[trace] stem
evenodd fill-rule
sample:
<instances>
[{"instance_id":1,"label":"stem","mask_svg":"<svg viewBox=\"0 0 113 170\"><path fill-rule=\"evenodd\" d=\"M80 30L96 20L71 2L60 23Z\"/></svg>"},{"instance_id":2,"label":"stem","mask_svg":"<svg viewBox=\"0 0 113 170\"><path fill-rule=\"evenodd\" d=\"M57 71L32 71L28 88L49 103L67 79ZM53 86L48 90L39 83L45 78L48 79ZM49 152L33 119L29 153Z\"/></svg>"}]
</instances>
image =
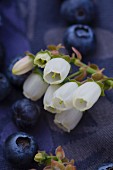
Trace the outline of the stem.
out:
<instances>
[{"instance_id":1,"label":"stem","mask_svg":"<svg viewBox=\"0 0 113 170\"><path fill-rule=\"evenodd\" d=\"M99 72L98 71L85 64L79 60L80 67L83 67L81 66L88 68L86 69L87 73L91 74ZM113 81L111 80L106 80L106 83L111 86L113 87ZM104 78L107 78L107 76L104 76ZM75 64L76 66L76 63Z\"/></svg>"},{"instance_id":2,"label":"stem","mask_svg":"<svg viewBox=\"0 0 113 170\"><path fill-rule=\"evenodd\" d=\"M76 72L67 77L69 79L70 79L82 73L80 72L82 71L77 71L79 72Z\"/></svg>"},{"instance_id":3,"label":"stem","mask_svg":"<svg viewBox=\"0 0 113 170\"><path fill-rule=\"evenodd\" d=\"M47 158L52 159L58 160L56 159L59 159L55 156L47 156Z\"/></svg>"},{"instance_id":4,"label":"stem","mask_svg":"<svg viewBox=\"0 0 113 170\"><path fill-rule=\"evenodd\" d=\"M84 67L87 67L86 71L90 74L92 74L98 72L94 69L81 62Z\"/></svg>"}]
</instances>

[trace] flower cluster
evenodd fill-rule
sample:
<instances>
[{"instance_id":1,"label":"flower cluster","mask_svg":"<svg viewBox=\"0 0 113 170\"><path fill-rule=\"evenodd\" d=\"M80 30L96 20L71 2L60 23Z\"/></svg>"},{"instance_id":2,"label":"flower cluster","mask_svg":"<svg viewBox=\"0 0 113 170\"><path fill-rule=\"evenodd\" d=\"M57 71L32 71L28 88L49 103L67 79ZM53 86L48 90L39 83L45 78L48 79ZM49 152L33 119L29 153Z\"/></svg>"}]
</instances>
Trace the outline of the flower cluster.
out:
<instances>
[{"instance_id":1,"label":"flower cluster","mask_svg":"<svg viewBox=\"0 0 113 170\"><path fill-rule=\"evenodd\" d=\"M38 100L44 95L43 101L44 109L52 113L56 114L54 121L56 125L65 131L70 132L78 123L82 117L83 112L91 108L96 102L99 99L100 95L104 94L104 90L108 89L113 87L113 79L103 75L103 68L101 71L97 66L93 64L87 65L81 62L82 56L77 50L73 48L74 53L71 57L60 52L60 48L64 48L60 45L56 46L49 46L49 50L42 51L38 52L35 56L32 54L27 52L25 57L17 62L14 66L12 70L13 74L20 75L32 70L32 72L24 83L23 86L23 94L28 98L34 101ZM71 63L80 68L76 73L70 74L72 68ZM92 76L89 78L86 76L90 74Z\"/></svg>"},{"instance_id":2,"label":"flower cluster","mask_svg":"<svg viewBox=\"0 0 113 170\"><path fill-rule=\"evenodd\" d=\"M69 161L69 159L65 157L65 153L61 146L60 146L58 147L57 147L55 152L55 156L51 154L49 155L44 151L40 151L35 155L34 159L39 165L44 164L47 166L42 170L58 170L56 169L61 170L76 170L76 166L74 164L74 160Z\"/></svg>"}]
</instances>

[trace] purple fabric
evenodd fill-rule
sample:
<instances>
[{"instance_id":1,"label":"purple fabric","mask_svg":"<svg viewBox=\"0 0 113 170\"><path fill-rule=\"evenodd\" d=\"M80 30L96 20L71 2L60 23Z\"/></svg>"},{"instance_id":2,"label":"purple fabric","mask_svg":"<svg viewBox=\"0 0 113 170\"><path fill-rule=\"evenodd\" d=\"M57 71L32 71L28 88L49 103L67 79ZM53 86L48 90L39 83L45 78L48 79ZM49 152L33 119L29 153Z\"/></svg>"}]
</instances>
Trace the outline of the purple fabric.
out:
<instances>
[{"instance_id":1,"label":"purple fabric","mask_svg":"<svg viewBox=\"0 0 113 170\"><path fill-rule=\"evenodd\" d=\"M77 127L69 134L65 133L61 130L57 128L53 122L53 117L51 114L47 114L43 109L43 106L41 106L42 114L35 130L29 133L36 137L38 143L41 150L45 150L48 152L52 152L58 145L62 145L68 157L75 159L78 170L96 170L98 166L105 162L113 162L113 94L113 90L106 93L106 97L100 98L96 105L85 113L81 121ZM0 41L4 44L6 51L5 65L5 69L8 65L9 61L19 55L23 55L24 51L30 51L34 53L41 49L45 49L48 44L54 44L61 43L64 31L66 29L67 25L63 18L61 16L59 12L62 1L58 0L33 0L13 0L8 2L4 1L0 2L0 11L3 18L3 25L0 29ZM97 13L95 26L95 30L97 41L97 47L95 53L91 56L84 58L84 62L90 61L98 64L101 68L105 66L106 70L105 73L109 76L113 76L113 11L112 9L113 5L113 1L111 0L108 1L104 0L99 1L95 0L96 5L97 9ZM10 166L10 165L5 159L3 155L3 146L4 142L9 135L13 133L19 131L15 125L12 120L11 115L11 106L13 102L19 99L23 98L22 91L13 87L10 95L4 102L0 103L0 170L17 170Z\"/></svg>"}]
</instances>

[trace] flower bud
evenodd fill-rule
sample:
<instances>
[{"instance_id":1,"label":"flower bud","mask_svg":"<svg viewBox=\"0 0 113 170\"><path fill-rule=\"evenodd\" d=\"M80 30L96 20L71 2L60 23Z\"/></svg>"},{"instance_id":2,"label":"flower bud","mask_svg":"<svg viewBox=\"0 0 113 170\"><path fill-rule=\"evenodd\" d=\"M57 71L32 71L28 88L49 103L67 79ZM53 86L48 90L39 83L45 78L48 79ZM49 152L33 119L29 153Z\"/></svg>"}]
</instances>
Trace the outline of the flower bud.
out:
<instances>
[{"instance_id":1,"label":"flower bud","mask_svg":"<svg viewBox=\"0 0 113 170\"><path fill-rule=\"evenodd\" d=\"M67 132L69 132L76 127L82 117L83 113L73 108L73 109L68 110L60 113L61 114L56 114L55 117L54 121L57 126L63 130Z\"/></svg>"},{"instance_id":2,"label":"flower bud","mask_svg":"<svg viewBox=\"0 0 113 170\"><path fill-rule=\"evenodd\" d=\"M39 161L43 160L43 156L42 153L39 153L35 155L34 160L38 162L41 162Z\"/></svg>"},{"instance_id":3,"label":"flower bud","mask_svg":"<svg viewBox=\"0 0 113 170\"><path fill-rule=\"evenodd\" d=\"M45 92L48 86L48 85L47 83L43 81L42 77L38 74L34 73L32 73L26 80L24 83L23 88L23 93L27 98L32 100L35 101L41 98Z\"/></svg>"},{"instance_id":4,"label":"flower bud","mask_svg":"<svg viewBox=\"0 0 113 170\"><path fill-rule=\"evenodd\" d=\"M73 106L77 109L81 111L84 111L90 109L96 102L100 96L101 94L101 89L99 85L95 82L87 82L85 83L78 88L75 92L73 98Z\"/></svg>"},{"instance_id":5,"label":"flower bud","mask_svg":"<svg viewBox=\"0 0 113 170\"><path fill-rule=\"evenodd\" d=\"M39 163L42 163L46 158L47 154L43 151L41 152L39 152L35 155L34 160Z\"/></svg>"},{"instance_id":6,"label":"flower bud","mask_svg":"<svg viewBox=\"0 0 113 170\"><path fill-rule=\"evenodd\" d=\"M54 92L61 86L57 85L50 85L47 90L44 96L43 102L44 106L44 109L52 113L59 113L60 111L55 108L54 108L52 99L53 97Z\"/></svg>"},{"instance_id":7,"label":"flower bud","mask_svg":"<svg viewBox=\"0 0 113 170\"><path fill-rule=\"evenodd\" d=\"M46 64L51 58L51 57L48 51L42 51L38 53L37 52L35 59L34 60L34 64L40 66L38 67L44 68Z\"/></svg>"},{"instance_id":8,"label":"flower bud","mask_svg":"<svg viewBox=\"0 0 113 170\"><path fill-rule=\"evenodd\" d=\"M60 146L58 146L55 151L55 153L58 159L59 158L61 160L65 158L65 153L62 147Z\"/></svg>"},{"instance_id":9,"label":"flower bud","mask_svg":"<svg viewBox=\"0 0 113 170\"><path fill-rule=\"evenodd\" d=\"M13 65L12 73L16 75L20 75L25 73L33 69L34 65L33 63L33 59L29 56L25 56L25 57L16 62L14 66Z\"/></svg>"},{"instance_id":10,"label":"flower bud","mask_svg":"<svg viewBox=\"0 0 113 170\"><path fill-rule=\"evenodd\" d=\"M59 84L64 81L64 80L67 76L70 70L70 65L65 59L59 58L53 58L55 59L51 59L50 62L49 60L45 67L44 71L44 75L43 77L46 82L50 84Z\"/></svg>"},{"instance_id":11,"label":"flower bud","mask_svg":"<svg viewBox=\"0 0 113 170\"><path fill-rule=\"evenodd\" d=\"M66 83L59 88L54 92L53 99L53 104L55 108L60 110L62 111L71 109L73 106L73 94L76 90L78 87L77 83L75 82L70 82Z\"/></svg>"}]
</instances>

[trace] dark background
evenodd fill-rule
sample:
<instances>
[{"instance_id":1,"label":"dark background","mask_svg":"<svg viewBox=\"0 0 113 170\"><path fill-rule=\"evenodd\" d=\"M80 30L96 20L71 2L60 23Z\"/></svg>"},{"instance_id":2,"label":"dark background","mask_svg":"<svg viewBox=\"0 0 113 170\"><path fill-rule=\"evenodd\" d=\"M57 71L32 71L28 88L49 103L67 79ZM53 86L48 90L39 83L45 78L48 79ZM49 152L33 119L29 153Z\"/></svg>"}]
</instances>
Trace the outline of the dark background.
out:
<instances>
[{"instance_id":1,"label":"dark background","mask_svg":"<svg viewBox=\"0 0 113 170\"><path fill-rule=\"evenodd\" d=\"M55 126L53 122L53 118L51 114L47 114L42 110L42 114L35 130L29 133L35 136L39 144L40 150L45 150L48 152L52 152L58 145L62 145L66 153L69 158L74 158L77 166L77 170L96 170L98 166L105 162L113 162L113 90L106 93L106 97L102 97L93 108L87 111L84 115L78 126L69 134L62 131ZM6 51L5 65L4 68L7 68L9 61L19 55L23 55L25 51L29 50L35 54L39 49L45 49L48 44L54 44L61 43L64 31L68 25L60 15L60 6L62 2L58 0L10 0L5 0L2 2L0 2L0 7L1 15L3 16L2 21L2 27L0 27L0 41L4 44ZM97 45L95 53L91 56L84 58L84 61L90 61L98 64L101 68L105 67L106 69L105 73L109 76L113 76L113 0L95 0L96 8L97 10L95 20L94 27L96 34L97 41ZM9 96L3 103L0 103L0 170L17 170L9 166L11 165L4 159L2 150L4 142L9 135L13 133L18 131L12 120L11 115L11 106L14 101L23 97L21 90L13 88Z\"/></svg>"}]
</instances>

